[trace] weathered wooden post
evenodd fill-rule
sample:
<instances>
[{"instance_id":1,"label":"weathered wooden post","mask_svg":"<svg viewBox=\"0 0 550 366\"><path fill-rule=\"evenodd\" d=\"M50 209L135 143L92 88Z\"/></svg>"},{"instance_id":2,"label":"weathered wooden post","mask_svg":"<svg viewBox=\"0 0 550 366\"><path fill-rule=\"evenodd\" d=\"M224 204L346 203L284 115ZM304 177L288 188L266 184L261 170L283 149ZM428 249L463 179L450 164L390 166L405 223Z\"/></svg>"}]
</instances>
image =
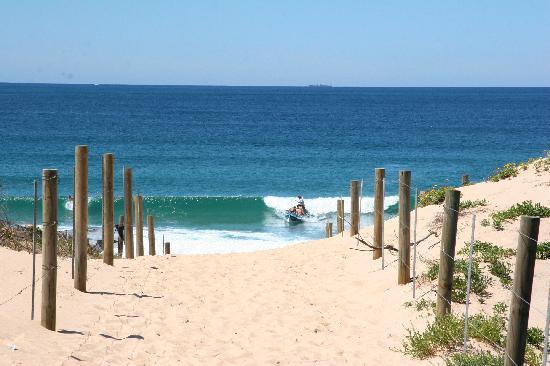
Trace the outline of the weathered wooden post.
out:
<instances>
[{"instance_id":1,"label":"weathered wooden post","mask_svg":"<svg viewBox=\"0 0 550 366\"><path fill-rule=\"evenodd\" d=\"M88 146L84 145L80 145L75 147L75 194L73 207L75 218L75 265L74 288L82 292L86 292L87 266L88 230Z\"/></svg>"},{"instance_id":2,"label":"weathered wooden post","mask_svg":"<svg viewBox=\"0 0 550 366\"><path fill-rule=\"evenodd\" d=\"M134 257L133 233L132 212L132 172L131 168L124 167L124 200L125 216L124 214L125 222L124 227L125 252L126 258L133 259Z\"/></svg>"},{"instance_id":3,"label":"weathered wooden post","mask_svg":"<svg viewBox=\"0 0 550 366\"><path fill-rule=\"evenodd\" d=\"M147 217L148 233L149 251L149 255L153 255L152 256L156 255L155 243L154 226L154 220L152 215L148 215Z\"/></svg>"},{"instance_id":4,"label":"weathered wooden post","mask_svg":"<svg viewBox=\"0 0 550 366\"><path fill-rule=\"evenodd\" d=\"M124 241L123 237L124 231L125 230L121 229L122 233L122 236L119 231L118 240L118 253L117 253L119 257L122 257L123 249L123 245ZM124 227L124 221L125 223L124 215L120 215L119 220L119 227L122 228Z\"/></svg>"},{"instance_id":5,"label":"weathered wooden post","mask_svg":"<svg viewBox=\"0 0 550 366\"><path fill-rule=\"evenodd\" d=\"M43 222L42 245L42 292L41 315L41 325L49 330L55 331L56 325L56 294L57 272L57 223L58 217L57 170L51 169L44 169L42 177L42 187L43 201L42 214Z\"/></svg>"},{"instance_id":6,"label":"weathered wooden post","mask_svg":"<svg viewBox=\"0 0 550 366\"><path fill-rule=\"evenodd\" d=\"M37 214L37 184L38 184L37 180L34 180L33 185L34 190L33 211L33 221L32 240L33 244L32 249L32 281L31 312L31 320L34 320L35 298L35 288L36 282L35 278L36 272L36 236Z\"/></svg>"},{"instance_id":7,"label":"weathered wooden post","mask_svg":"<svg viewBox=\"0 0 550 366\"><path fill-rule=\"evenodd\" d=\"M359 193L360 180L352 180L350 187L351 206L350 229L350 236L352 237L359 233L359 220L360 216L359 209L359 197L360 191Z\"/></svg>"},{"instance_id":8,"label":"weathered wooden post","mask_svg":"<svg viewBox=\"0 0 550 366\"><path fill-rule=\"evenodd\" d=\"M437 316L441 317L451 312L451 299L454 268L457 227L459 213L460 197L460 191L453 189L447 189L445 193L444 212L443 227L442 231L440 255L437 296L436 311Z\"/></svg>"},{"instance_id":9,"label":"weathered wooden post","mask_svg":"<svg viewBox=\"0 0 550 366\"><path fill-rule=\"evenodd\" d=\"M469 175L463 175L461 179L461 184L462 186L466 186L469 185Z\"/></svg>"},{"instance_id":10,"label":"weathered wooden post","mask_svg":"<svg viewBox=\"0 0 550 366\"><path fill-rule=\"evenodd\" d=\"M385 169L381 168L375 168L375 181L374 204L374 244L373 242L375 248L373 252L373 259L377 259L382 256L384 223L383 219L384 209L384 189Z\"/></svg>"},{"instance_id":11,"label":"weathered wooden post","mask_svg":"<svg viewBox=\"0 0 550 366\"><path fill-rule=\"evenodd\" d=\"M170 254L170 242L164 242L164 250L165 254Z\"/></svg>"},{"instance_id":12,"label":"weathered wooden post","mask_svg":"<svg viewBox=\"0 0 550 366\"><path fill-rule=\"evenodd\" d=\"M136 256L144 256L143 231L143 200L141 195L137 195L134 202L135 208L136 232Z\"/></svg>"},{"instance_id":13,"label":"weathered wooden post","mask_svg":"<svg viewBox=\"0 0 550 366\"><path fill-rule=\"evenodd\" d=\"M339 199L338 201L337 199L337 234L343 233L344 229L344 201L343 199Z\"/></svg>"},{"instance_id":14,"label":"weathered wooden post","mask_svg":"<svg viewBox=\"0 0 550 366\"><path fill-rule=\"evenodd\" d=\"M114 237L114 155L110 153L107 153L103 155L102 179L103 177L102 218L102 229L103 251L103 262L109 265L113 265Z\"/></svg>"},{"instance_id":15,"label":"weathered wooden post","mask_svg":"<svg viewBox=\"0 0 550 366\"><path fill-rule=\"evenodd\" d=\"M505 366L509 366L524 365L524 360L531 298L533 279L536 257L536 250L539 231L540 217L521 216L514 276L507 337L506 338L506 349Z\"/></svg>"},{"instance_id":16,"label":"weathered wooden post","mask_svg":"<svg viewBox=\"0 0 550 366\"><path fill-rule=\"evenodd\" d=\"M332 237L332 224L331 222L327 222L326 225L326 238L328 238Z\"/></svg>"},{"instance_id":17,"label":"weathered wooden post","mask_svg":"<svg viewBox=\"0 0 550 366\"><path fill-rule=\"evenodd\" d=\"M411 171L400 171L399 176L399 244L398 279L398 284L406 284L410 282L410 214L411 208L410 197L411 175Z\"/></svg>"}]
</instances>

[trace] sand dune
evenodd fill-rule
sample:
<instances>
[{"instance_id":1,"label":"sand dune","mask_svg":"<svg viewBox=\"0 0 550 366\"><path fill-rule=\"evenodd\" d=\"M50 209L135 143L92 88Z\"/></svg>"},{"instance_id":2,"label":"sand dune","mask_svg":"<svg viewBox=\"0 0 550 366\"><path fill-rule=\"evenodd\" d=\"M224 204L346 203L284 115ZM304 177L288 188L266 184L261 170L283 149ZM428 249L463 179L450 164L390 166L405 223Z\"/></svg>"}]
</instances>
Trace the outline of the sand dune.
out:
<instances>
[{"instance_id":1,"label":"sand dune","mask_svg":"<svg viewBox=\"0 0 550 366\"><path fill-rule=\"evenodd\" d=\"M355 249L365 249L347 235L261 252L237 254L143 257L134 260L116 259L114 268L104 265L101 260L89 260L88 294L73 289L70 273L70 259L59 259L57 309L57 333L40 327L40 280L37 284L36 315L34 322L30 320L30 287L8 300L30 282L32 258L29 254L0 248L0 364L49 365L258 365L262 364L285 365L425 365L441 363L440 359L422 361L414 360L399 351L407 325L423 326L427 320L422 314L403 305L412 299L411 285L398 286L395 256L386 253L387 269L380 271L380 260L372 261L372 252ZM460 215L457 251L469 239L471 215L476 212L479 222L491 212L528 199L550 206L550 173L537 173L531 167L515 178L497 183L481 183L461 188L463 199L487 199L488 206L465 211ZM477 225L476 238L512 248L516 248L518 221L505 225L503 232ZM533 307L545 310L550 272L550 261L536 261ZM424 237L431 230L441 231L433 221L442 210L442 205L419 209L418 237ZM484 306L474 301L473 312L488 311L498 301L510 302L510 293L495 285L493 295ZM438 258L439 245L429 248L440 239L433 236L418 245L422 258ZM386 243L397 246L397 218L386 222ZM542 219L539 240L550 241L550 219ZM543 326L544 315L531 310L531 325ZM418 291L419 296L429 290L429 284L423 284ZM366 227L361 234L367 238L373 231ZM462 312L462 305L454 305L453 311ZM419 261L419 273L427 264ZM435 294L429 293L425 297L435 298Z\"/></svg>"}]
</instances>

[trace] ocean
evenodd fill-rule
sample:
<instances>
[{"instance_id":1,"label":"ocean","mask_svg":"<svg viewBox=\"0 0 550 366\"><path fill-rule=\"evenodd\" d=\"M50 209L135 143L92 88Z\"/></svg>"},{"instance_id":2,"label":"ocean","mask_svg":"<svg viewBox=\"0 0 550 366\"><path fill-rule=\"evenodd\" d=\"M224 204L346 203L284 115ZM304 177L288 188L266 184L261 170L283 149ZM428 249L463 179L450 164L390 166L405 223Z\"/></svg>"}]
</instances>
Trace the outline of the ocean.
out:
<instances>
[{"instance_id":1,"label":"ocean","mask_svg":"<svg viewBox=\"0 0 550 366\"><path fill-rule=\"evenodd\" d=\"M323 237L325 221L335 221L336 198L346 197L346 212L349 208L349 180L363 180L362 226L372 222L374 167L386 167L386 217L396 214L398 170L411 170L413 186L421 191L433 185L459 185L462 174L469 174L472 181L483 181L497 165L543 155L550 146L550 88L375 88L163 86L16 84L0 84L0 205L9 220L23 224L32 223L33 179L40 179L42 168L57 168L59 172L59 204L60 230L71 230L72 216L65 199L71 194L75 144L89 145L90 236L94 239L100 238L101 210L101 154L109 152L115 153L115 218L123 214L122 193L122 166L133 167L134 193L144 195L144 212L155 216L157 243L163 237L172 244L172 253L204 253L260 250ZM297 195L302 195L313 217L301 225L288 225L283 219L283 213Z\"/></svg>"}]
</instances>

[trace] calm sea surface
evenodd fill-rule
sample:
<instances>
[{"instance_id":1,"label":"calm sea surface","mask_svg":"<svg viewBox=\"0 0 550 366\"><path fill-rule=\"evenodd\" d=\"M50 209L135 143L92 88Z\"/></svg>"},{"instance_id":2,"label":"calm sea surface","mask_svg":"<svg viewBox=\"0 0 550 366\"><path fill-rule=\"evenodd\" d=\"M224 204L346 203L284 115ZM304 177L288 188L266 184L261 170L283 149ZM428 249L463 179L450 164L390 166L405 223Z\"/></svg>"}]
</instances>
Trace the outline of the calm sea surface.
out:
<instances>
[{"instance_id":1,"label":"calm sea surface","mask_svg":"<svg viewBox=\"0 0 550 366\"><path fill-rule=\"evenodd\" d=\"M333 221L337 196L349 196L349 179L363 179L363 222L369 222L372 209L373 169L385 166L388 179L386 186L388 216L395 212L397 172L401 169L412 170L413 186L424 189L434 184L458 184L461 175L467 173L473 181L485 179L496 165L542 155L550 146L550 88L341 88L142 86L0 84L0 183L2 187L2 203L12 221L27 223L32 222L32 181L40 178L42 168L59 168L60 218L62 228L70 228L71 212L65 206L65 197L71 193L74 145L89 144L90 225L93 236L101 220L101 155L106 152L115 153L116 195L122 197L122 166L131 166L134 172L134 192L145 196L144 210L157 217L158 235L164 234L176 252L214 252L268 248L291 242L322 237L325 220ZM281 213L297 194L302 194L315 217L303 225L289 226L282 221ZM122 214L122 200L116 202L116 215Z\"/></svg>"}]
</instances>

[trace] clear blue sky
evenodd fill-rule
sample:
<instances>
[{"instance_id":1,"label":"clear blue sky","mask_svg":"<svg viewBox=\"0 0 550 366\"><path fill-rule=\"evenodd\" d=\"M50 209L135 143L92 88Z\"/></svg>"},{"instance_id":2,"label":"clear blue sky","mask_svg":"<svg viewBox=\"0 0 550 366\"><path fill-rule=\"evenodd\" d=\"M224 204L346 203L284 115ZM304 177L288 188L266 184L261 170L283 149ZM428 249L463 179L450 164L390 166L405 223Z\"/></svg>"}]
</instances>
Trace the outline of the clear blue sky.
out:
<instances>
[{"instance_id":1,"label":"clear blue sky","mask_svg":"<svg viewBox=\"0 0 550 366\"><path fill-rule=\"evenodd\" d=\"M14 82L249 85L303 85L323 82L337 86L550 86L550 1L468 0L377 0L310 1L290 0L179 1L99 0L78 1L36 0L0 0L0 81Z\"/></svg>"}]
</instances>

